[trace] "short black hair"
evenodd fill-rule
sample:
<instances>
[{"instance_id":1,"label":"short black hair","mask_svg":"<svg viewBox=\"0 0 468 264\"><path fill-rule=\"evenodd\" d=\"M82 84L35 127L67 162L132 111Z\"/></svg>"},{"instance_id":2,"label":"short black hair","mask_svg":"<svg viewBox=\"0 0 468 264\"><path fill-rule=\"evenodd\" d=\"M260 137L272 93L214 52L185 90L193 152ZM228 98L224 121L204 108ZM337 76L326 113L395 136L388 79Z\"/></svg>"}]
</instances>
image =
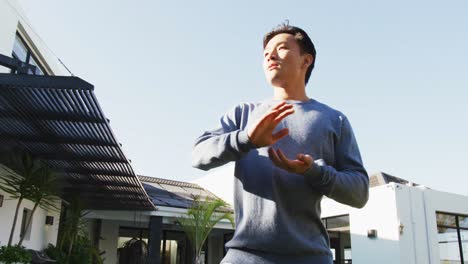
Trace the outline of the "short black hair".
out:
<instances>
[{"instance_id":1,"label":"short black hair","mask_svg":"<svg viewBox=\"0 0 468 264\"><path fill-rule=\"evenodd\" d=\"M270 31L271 32L266 33L263 39L263 46L264 50L270 40L275 36L279 34L285 33L293 35L297 42L300 48L302 54L307 53L313 55L313 62L309 67L306 72L305 79L305 83L307 84L310 77L315 64L316 58L316 51L315 47L313 43L305 31L298 27L293 26L289 25L289 21L285 21L285 22L279 25Z\"/></svg>"}]
</instances>

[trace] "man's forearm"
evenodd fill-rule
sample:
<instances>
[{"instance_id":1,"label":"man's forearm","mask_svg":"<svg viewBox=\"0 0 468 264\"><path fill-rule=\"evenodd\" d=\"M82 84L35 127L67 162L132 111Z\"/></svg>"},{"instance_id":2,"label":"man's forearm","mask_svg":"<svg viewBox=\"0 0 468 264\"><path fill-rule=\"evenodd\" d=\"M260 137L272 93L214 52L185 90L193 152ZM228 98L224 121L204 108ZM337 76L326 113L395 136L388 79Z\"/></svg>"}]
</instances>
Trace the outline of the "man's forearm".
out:
<instances>
[{"instance_id":1,"label":"man's forearm","mask_svg":"<svg viewBox=\"0 0 468 264\"><path fill-rule=\"evenodd\" d=\"M192 152L192 166L204 170L208 170L225 164L231 161L235 161L240 159L252 149L256 147L250 142L246 131L242 130L236 130L231 132L227 133L205 132L196 142Z\"/></svg>"},{"instance_id":2,"label":"man's forearm","mask_svg":"<svg viewBox=\"0 0 468 264\"><path fill-rule=\"evenodd\" d=\"M320 166L316 164L303 175L311 187L319 191L330 198L347 205L358 208L362 208L367 203L369 194L369 179L364 168L356 168L351 170L338 171L334 168L326 165Z\"/></svg>"}]
</instances>

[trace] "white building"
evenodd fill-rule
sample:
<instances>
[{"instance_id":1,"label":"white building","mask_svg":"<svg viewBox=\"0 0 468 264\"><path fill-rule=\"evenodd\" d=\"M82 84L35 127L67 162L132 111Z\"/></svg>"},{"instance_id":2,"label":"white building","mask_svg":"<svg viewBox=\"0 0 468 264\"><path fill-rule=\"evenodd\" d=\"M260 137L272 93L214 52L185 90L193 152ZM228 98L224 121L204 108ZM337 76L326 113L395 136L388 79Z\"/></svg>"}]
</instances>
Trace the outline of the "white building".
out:
<instances>
[{"instance_id":1,"label":"white building","mask_svg":"<svg viewBox=\"0 0 468 264\"><path fill-rule=\"evenodd\" d=\"M30 27L28 21L26 21L21 8L16 1L0 0L0 54L17 58L23 61L39 67L39 74L43 73L51 75L56 74L61 74L61 68L56 62L56 60L45 47L45 45L36 35ZM28 248L40 250L46 247L48 243L56 244L58 227L60 212L49 212L42 209L38 208L33 218L32 227L27 233L23 245ZM0 245L5 245L8 241L9 236L17 201L10 199L8 194L0 190ZM26 217L31 211L33 207L32 202L25 200L19 209L19 213L13 240L13 244L18 243L20 231L24 226ZM0 164L0 174L11 173L8 168ZM0 73L10 73L12 70L6 67L0 66ZM53 217L52 225L46 223L46 219L47 215ZM3 117L0 122L4 121Z\"/></svg>"},{"instance_id":2,"label":"white building","mask_svg":"<svg viewBox=\"0 0 468 264\"><path fill-rule=\"evenodd\" d=\"M148 243L147 251L148 263L187 263L191 261L193 253L185 235L174 222L176 217L186 214L192 201L190 195L215 196L194 184L143 177L144 186L135 173L129 161L124 154L93 92L94 86L76 77L62 76L67 74L59 64L57 59L32 29L17 0L0 0L0 176L13 172L6 157L16 149L20 149L45 162L59 174L60 197L69 202L77 195L91 213L87 215L90 238L93 244L103 255L106 263L115 264L118 260L118 248L134 237ZM30 249L41 251L49 244L56 245L61 215L66 213L62 206L62 211L54 212L37 209L23 245ZM209 263L218 263L224 254L224 241L231 237L233 229L228 222L220 222L209 236L203 259ZM3 224L0 228L0 245L7 244L17 201L0 190L0 220ZM13 244L17 243L26 218L33 206L30 201L24 200L20 208ZM136 263L132 260L126 263Z\"/></svg>"},{"instance_id":3,"label":"white building","mask_svg":"<svg viewBox=\"0 0 468 264\"><path fill-rule=\"evenodd\" d=\"M324 199L322 203L322 217L336 225L337 231L331 227L330 234L332 246L337 254L346 255L346 249L350 250L353 263L425 264L432 263L465 263L468 259L468 197L434 190L423 186L418 186L384 173L377 173L371 179L370 199L363 209L356 209L338 203L330 199ZM343 243L339 238L345 238ZM338 220L344 220L338 224Z\"/></svg>"}]
</instances>

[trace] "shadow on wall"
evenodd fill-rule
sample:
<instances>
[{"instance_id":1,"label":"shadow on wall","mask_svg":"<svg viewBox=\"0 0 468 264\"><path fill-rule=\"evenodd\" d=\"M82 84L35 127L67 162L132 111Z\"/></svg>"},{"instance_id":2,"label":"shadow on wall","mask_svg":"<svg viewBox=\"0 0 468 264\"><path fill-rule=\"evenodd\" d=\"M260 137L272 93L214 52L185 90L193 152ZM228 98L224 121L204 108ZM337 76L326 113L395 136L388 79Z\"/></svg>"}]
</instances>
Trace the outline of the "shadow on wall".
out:
<instances>
[{"instance_id":1,"label":"shadow on wall","mask_svg":"<svg viewBox=\"0 0 468 264\"><path fill-rule=\"evenodd\" d=\"M351 234L352 238L351 251L352 259L352 263L361 264L371 264L375 263L384 264L409 264L413 262L401 262L400 250L399 241L385 239L383 238L379 238L377 233L377 238L370 238L366 236ZM428 264L426 263L419 263L422 264Z\"/></svg>"}]
</instances>

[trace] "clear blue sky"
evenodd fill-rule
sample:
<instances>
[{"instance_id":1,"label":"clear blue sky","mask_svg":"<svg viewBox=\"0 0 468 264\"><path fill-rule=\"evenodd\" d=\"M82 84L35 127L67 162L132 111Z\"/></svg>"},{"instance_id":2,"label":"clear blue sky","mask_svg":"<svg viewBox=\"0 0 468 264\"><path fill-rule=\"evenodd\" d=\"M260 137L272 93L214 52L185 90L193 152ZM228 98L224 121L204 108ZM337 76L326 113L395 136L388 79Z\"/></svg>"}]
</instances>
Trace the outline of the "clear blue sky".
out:
<instances>
[{"instance_id":1,"label":"clear blue sky","mask_svg":"<svg viewBox=\"0 0 468 264\"><path fill-rule=\"evenodd\" d=\"M359 143L365 166L369 172L383 171L435 189L468 195L468 103L468 1L451 1L268 1L117 1L103 0L97 1L19 0L37 33L76 75L95 85L95 91L117 137L138 174L187 181L206 174L190 167L190 154L194 139L206 129L213 128L222 114L239 102L257 101L271 96L272 91L266 82L261 68L262 54L261 42L263 34L286 19L307 31L315 44L318 52L316 66L308 86L308 95L344 112L350 119Z\"/></svg>"}]
</instances>

